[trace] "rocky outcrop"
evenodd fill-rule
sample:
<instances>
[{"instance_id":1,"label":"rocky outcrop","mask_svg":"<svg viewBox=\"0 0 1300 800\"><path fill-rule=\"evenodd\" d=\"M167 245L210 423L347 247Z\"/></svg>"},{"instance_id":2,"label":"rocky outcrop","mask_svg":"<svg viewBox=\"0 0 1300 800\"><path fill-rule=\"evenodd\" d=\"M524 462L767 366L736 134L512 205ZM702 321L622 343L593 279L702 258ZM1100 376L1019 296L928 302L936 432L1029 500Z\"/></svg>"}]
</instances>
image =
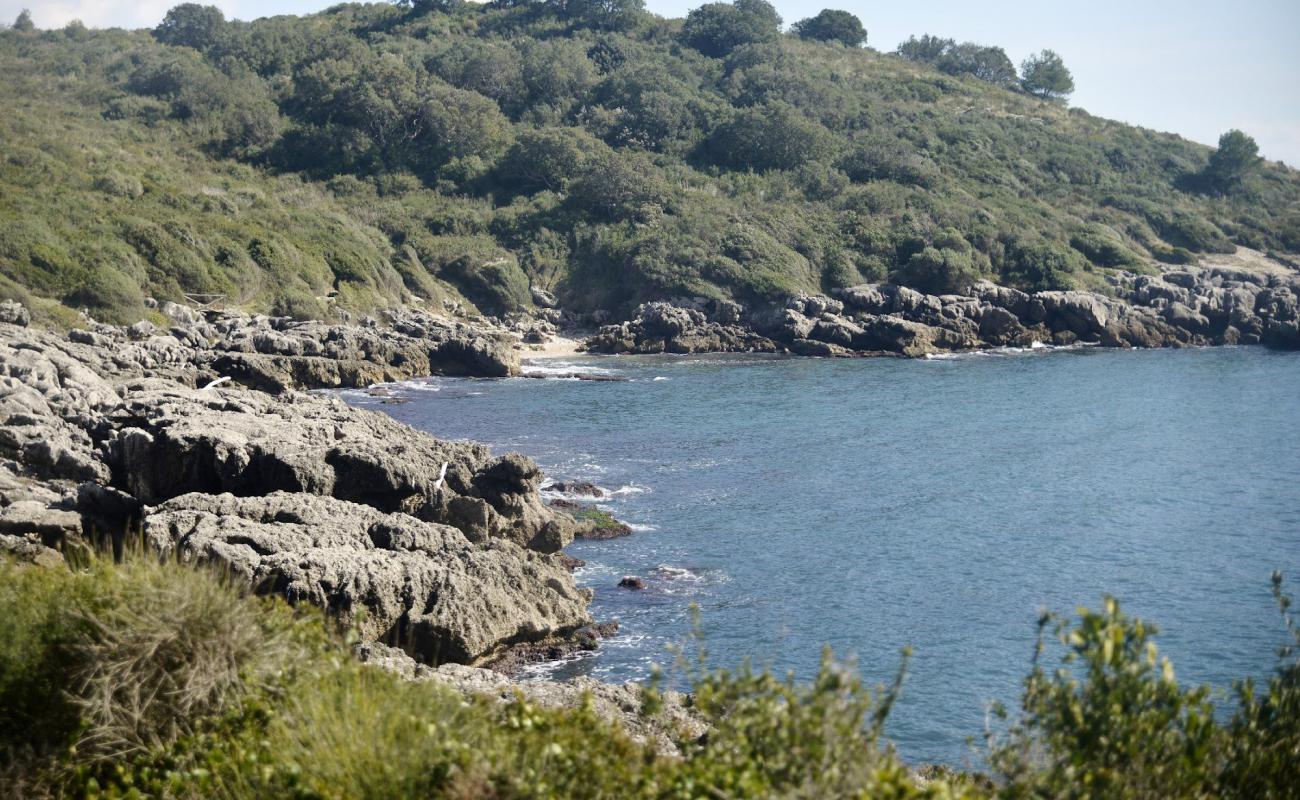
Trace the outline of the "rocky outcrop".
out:
<instances>
[{"instance_id":1,"label":"rocky outcrop","mask_svg":"<svg viewBox=\"0 0 1300 800\"><path fill-rule=\"evenodd\" d=\"M717 304L712 317L700 309L677 306L664 302L652 302L641 305L631 321L602 327L597 334L585 341L588 352L613 353L646 353L747 352L775 352L780 348L771 340L737 324L740 313L736 304Z\"/></svg>"},{"instance_id":2,"label":"rocky outcrop","mask_svg":"<svg viewBox=\"0 0 1300 800\"><path fill-rule=\"evenodd\" d=\"M478 662L520 643L559 640L589 625L589 592L577 589L567 565L555 553L573 537L574 520L545 506L537 490L543 475L531 460L515 454L496 457L479 443L441 441L377 413L349 407L338 398L287 391L269 395L230 383L200 389L211 376L193 355L202 349L201 321L183 334L164 335L148 324L126 331L101 325L62 335L0 322L0 550L34 563L53 563L58 550L107 540L120 547L125 532L141 530L159 551L220 565L258 590L321 606L360 625L363 635L395 643L425 662ZM267 356L334 362L304 346L303 355ZM272 336L259 346L293 350L298 346Z\"/></svg>"},{"instance_id":3,"label":"rocky outcrop","mask_svg":"<svg viewBox=\"0 0 1300 800\"><path fill-rule=\"evenodd\" d=\"M356 624L363 638L399 647L427 664L480 662L510 644L572 632L592 623L586 609L591 591L578 589L559 561L503 540L477 545L456 528L329 497L275 491L263 497L187 493L146 511L143 523L144 538L162 554L176 553L182 560L216 563L252 587L323 608L349 624Z\"/></svg>"},{"instance_id":4,"label":"rocky outcrop","mask_svg":"<svg viewBox=\"0 0 1300 800\"><path fill-rule=\"evenodd\" d=\"M482 444L436 440L382 415L353 409L337 398L294 394L276 395L227 389L154 388L144 383L127 383L122 403L106 416L110 429L102 438L103 461L111 471L112 483L148 505L191 492L255 495L283 491L330 496L390 512L399 512L457 527L472 540L504 539L545 552L555 552L572 538L566 519L547 510L536 491L542 477L535 464L518 454L494 458Z\"/></svg>"},{"instance_id":5,"label":"rocky outcrop","mask_svg":"<svg viewBox=\"0 0 1300 800\"><path fill-rule=\"evenodd\" d=\"M697 307L679 307L664 303L643 304L633 321L604 328L587 343L590 350L602 352L684 352L745 350L780 351L821 357L892 354L914 357L980 348L1085 342L1111 347L1167 347L1260 343L1281 348L1300 348L1300 315L1297 311L1300 271L1213 267L1190 267L1157 275L1112 274L1113 294L1082 291L1045 291L1031 294L985 281L975 283L966 295L928 295L907 287L884 284L864 284L835 291L835 298L798 293L782 303L735 314L735 319L724 324Z\"/></svg>"},{"instance_id":6,"label":"rocky outcrop","mask_svg":"<svg viewBox=\"0 0 1300 800\"><path fill-rule=\"evenodd\" d=\"M492 697L502 703L516 702L520 694L529 702L548 707L577 708L588 702L597 715L622 727L633 740L650 744L662 754L671 756L679 753L677 742L697 740L708 732L708 723L692 707L686 695L672 691L663 692L659 713L648 714L644 706L646 696L643 687L635 683L607 684L583 676L566 681L516 681L496 671L454 664L431 668L416 663L400 651L380 645L366 645L359 649L362 660L377 667L389 670L407 679L435 682L469 695Z\"/></svg>"}]
</instances>

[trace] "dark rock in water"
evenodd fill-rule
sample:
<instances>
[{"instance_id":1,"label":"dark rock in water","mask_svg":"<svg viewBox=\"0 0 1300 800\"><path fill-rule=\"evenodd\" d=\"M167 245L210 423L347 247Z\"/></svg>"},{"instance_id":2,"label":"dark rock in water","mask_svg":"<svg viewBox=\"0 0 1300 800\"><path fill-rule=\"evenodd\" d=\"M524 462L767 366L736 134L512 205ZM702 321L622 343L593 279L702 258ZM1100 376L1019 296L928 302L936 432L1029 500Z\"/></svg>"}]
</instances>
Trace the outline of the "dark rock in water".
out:
<instances>
[{"instance_id":1,"label":"dark rock in water","mask_svg":"<svg viewBox=\"0 0 1300 800\"><path fill-rule=\"evenodd\" d=\"M600 487L592 483L584 481L558 481L549 484L543 488L550 491L571 495L598 498L604 497L605 493Z\"/></svg>"},{"instance_id":2,"label":"dark rock in water","mask_svg":"<svg viewBox=\"0 0 1300 800\"><path fill-rule=\"evenodd\" d=\"M599 382L627 382L628 378L620 376L575 371L563 373L524 373L522 377L546 380L555 380L566 379Z\"/></svg>"},{"instance_id":3,"label":"dark rock in water","mask_svg":"<svg viewBox=\"0 0 1300 800\"><path fill-rule=\"evenodd\" d=\"M615 621L587 625L565 636L557 636L534 642L524 642L507 647L498 655L483 664L485 668L510 676L517 675L525 666L559 660L580 652L594 651L599 648L599 640L617 634L619 624Z\"/></svg>"},{"instance_id":4,"label":"dark rock in water","mask_svg":"<svg viewBox=\"0 0 1300 800\"><path fill-rule=\"evenodd\" d=\"M633 531L629 526L613 517L610 513L589 504L563 499L553 499L547 503L550 508L563 513L573 522L572 533L573 538L597 540L606 540L630 535Z\"/></svg>"},{"instance_id":5,"label":"dark rock in water","mask_svg":"<svg viewBox=\"0 0 1300 800\"><path fill-rule=\"evenodd\" d=\"M561 564L570 572L573 572L577 569L586 565L586 561L581 559L575 558L568 555L565 553L561 552L557 554Z\"/></svg>"},{"instance_id":6,"label":"dark rock in water","mask_svg":"<svg viewBox=\"0 0 1300 800\"><path fill-rule=\"evenodd\" d=\"M645 588L645 583L640 577L634 576L625 576L618 581L618 587L633 590L641 590Z\"/></svg>"}]
</instances>

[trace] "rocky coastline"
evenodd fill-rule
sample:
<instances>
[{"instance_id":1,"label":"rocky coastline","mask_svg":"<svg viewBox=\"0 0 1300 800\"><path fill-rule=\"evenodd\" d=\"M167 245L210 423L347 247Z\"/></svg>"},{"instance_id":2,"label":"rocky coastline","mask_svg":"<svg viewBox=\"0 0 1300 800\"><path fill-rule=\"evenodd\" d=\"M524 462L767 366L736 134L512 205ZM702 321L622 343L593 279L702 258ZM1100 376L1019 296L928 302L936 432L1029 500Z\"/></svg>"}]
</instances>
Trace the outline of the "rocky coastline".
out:
<instances>
[{"instance_id":1,"label":"rocky coastline","mask_svg":"<svg viewBox=\"0 0 1300 800\"><path fill-rule=\"evenodd\" d=\"M782 352L819 357L890 355L913 357L1009 346L1088 343L1109 347L1171 347L1260 344L1281 349L1300 349L1300 272L1278 266L1209 266L1174 269L1158 275L1115 274L1107 276L1112 292L1064 291L1025 292L979 280L963 295L929 295L901 285L865 284L834 291L834 296L799 294L780 304L746 310L735 304L700 298L642 304L628 322L604 326L587 343L588 352L604 353Z\"/></svg>"},{"instance_id":2,"label":"rocky coastline","mask_svg":"<svg viewBox=\"0 0 1300 800\"><path fill-rule=\"evenodd\" d=\"M402 313L394 325L329 325L223 314L204 319L185 307L163 306L173 325L166 331L147 323L126 328L91 323L65 334L31 328L24 307L0 303L0 551L23 562L58 569L83 550L141 551L187 563L211 564L255 592L315 606L356 629L368 653L385 653L376 663L413 676L430 676L468 691L502 692L527 662L592 649L618 625L596 623L588 612L592 591L577 586L561 549L588 525L542 501L542 472L518 453L496 456L480 443L438 440L379 413L350 407L339 398L297 389L356 385L430 374L518 375L519 355L508 332ZM577 704L588 687L544 682L529 689L538 702ZM597 686L604 707L636 724L633 689Z\"/></svg>"},{"instance_id":3,"label":"rocky coastline","mask_svg":"<svg viewBox=\"0 0 1300 800\"><path fill-rule=\"evenodd\" d=\"M317 607L357 629L360 657L411 678L443 681L469 692L514 697L515 675L527 664L593 649L618 626L590 617L591 590L577 586L564 547L576 537L601 539L630 534L630 529L585 501L599 498L598 486L553 483L546 501L541 469L521 454L494 455L480 443L439 440L379 413L351 407L336 397L301 390L358 387L431 375L518 376L525 347L547 342L567 316L548 308L539 316L504 320L444 318L413 309L392 311L384 321L326 323L218 312L201 313L169 302L156 306L161 323L108 326L90 321L66 334L32 328L26 308L0 302L0 552L43 567L61 568L69 551L136 547L183 562L215 565L254 591ZM747 311L737 303L697 299L644 304L628 322L603 327L583 345L592 353L781 352L812 356L922 356L982 348L1087 342L1113 347L1168 347L1240 344L1300 348L1300 271L1206 265L1151 275L1112 275L1113 294L1072 291L1027 293L981 281L963 295L929 295L901 286L868 284ZM590 693L603 714L622 719L635 735L668 747L663 731L641 730L636 689L582 681L528 683L525 694L539 703L573 705ZM676 727L693 725L684 699L670 701Z\"/></svg>"}]
</instances>

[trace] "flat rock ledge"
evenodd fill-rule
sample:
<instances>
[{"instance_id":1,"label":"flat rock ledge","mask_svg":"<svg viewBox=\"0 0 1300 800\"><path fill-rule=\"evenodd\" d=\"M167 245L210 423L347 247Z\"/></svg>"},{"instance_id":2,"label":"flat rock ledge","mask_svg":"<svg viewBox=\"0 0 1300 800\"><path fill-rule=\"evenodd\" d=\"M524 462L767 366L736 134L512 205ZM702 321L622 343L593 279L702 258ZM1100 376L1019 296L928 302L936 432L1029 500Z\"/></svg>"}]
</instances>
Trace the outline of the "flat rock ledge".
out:
<instances>
[{"instance_id":1,"label":"flat rock ledge","mask_svg":"<svg viewBox=\"0 0 1300 800\"><path fill-rule=\"evenodd\" d=\"M956 351L1051 344L1092 343L1108 347L1174 347L1247 344L1262 344L1281 349L1300 349L1300 272L1278 266L1253 267L1237 266L1188 267L1151 276L1120 272L1108 277L1112 292L1044 291L1031 294L985 281L976 282L965 295L929 295L901 285L867 284L836 290L834 296L799 294L777 304L746 311L734 303L697 299L642 304L631 321L605 326L585 343L590 352L613 353L781 352L822 357L884 355L918 357Z\"/></svg>"},{"instance_id":2,"label":"flat rock ledge","mask_svg":"<svg viewBox=\"0 0 1300 800\"><path fill-rule=\"evenodd\" d=\"M216 564L256 590L315 605L359 625L364 637L393 644L425 664L486 662L518 644L566 637L590 625L590 592L578 588L558 551L573 538L574 520L545 506L537 490L543 475L532 461L515 453L497 457L481 444L438 440L379 413L350 407L337 398L288 390L272 395L231 384L200 389L204 375L175 337L112 336L87 330L63 335L27 328L25 316L6 306L0 326L0 550L28 563L57 567L63 550L107 542L117 548L140 531L156 550L183 560Z\"/></svg>"}]
</instances>

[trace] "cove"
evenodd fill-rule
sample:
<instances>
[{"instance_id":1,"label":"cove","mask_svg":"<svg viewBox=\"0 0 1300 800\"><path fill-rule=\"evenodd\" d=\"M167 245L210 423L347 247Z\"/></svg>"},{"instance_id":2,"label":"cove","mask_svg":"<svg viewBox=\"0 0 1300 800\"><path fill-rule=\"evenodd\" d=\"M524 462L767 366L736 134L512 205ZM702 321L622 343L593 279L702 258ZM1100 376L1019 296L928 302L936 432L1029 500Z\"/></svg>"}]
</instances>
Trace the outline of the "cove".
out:
<instances>
[{"instance_id":1,"label":"cove","mask_svg":"<svg viewBox=\"0 0 1300 800\"><path fill-rule=\"evenodd\" d=\"M684 640L696 602L713 664L733 667L744 659L806 678L815 669L823 644L855 659L868 682L889 681L907 644L916 651L902 695L886 729L905 759L963 765L976 759L965 738L980 738L990 700L1015 704L1030 660L1039 609L1068 612L1113 593L1129 612L1159 624L1161 650L1173 659L1180 681L1227 688L1233 678L1266 674L1285 635L1269 596L1269 571L1283 569L1293 592L1300 573L1300 354L1232 347L1178 350L1003 351L927 360L880 359L838 360L743 356L580 357L534 364L534 375L596 374L622 381L429 379L392 386L390 402L355 391L345 396L440 437L473 438L533 457L555 479L586 479L615 492L601 504L636 529L625 539L574 542L565 552L586 561L577 578L596 591L592 614L621 621L621 632L595 655L536 669L548 678L587 673L609 682L646 678L652 663L671 663L664 646ZM643 577L641 592L616 588L623 574Z\"/></svg>"}]
</instances>

